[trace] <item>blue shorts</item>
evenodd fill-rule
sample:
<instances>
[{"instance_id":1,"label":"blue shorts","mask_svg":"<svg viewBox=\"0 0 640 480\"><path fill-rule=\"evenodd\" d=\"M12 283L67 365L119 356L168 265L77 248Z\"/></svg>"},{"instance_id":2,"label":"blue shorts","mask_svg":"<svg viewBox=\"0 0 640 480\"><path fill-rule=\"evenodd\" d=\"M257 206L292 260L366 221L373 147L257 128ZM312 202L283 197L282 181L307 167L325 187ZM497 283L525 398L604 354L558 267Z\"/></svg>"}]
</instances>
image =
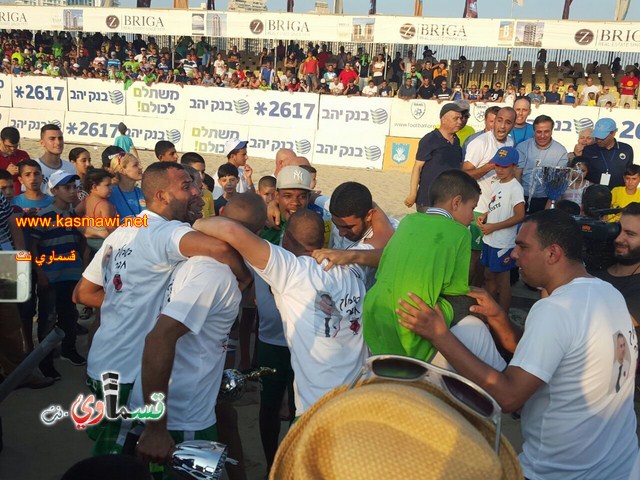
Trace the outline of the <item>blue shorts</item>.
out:
<instances>
[{"instance_id":1,"label":"blue shorts","mask_svg":"<svg viewBox=\"0 0 640 480\"><path fill-rule=\"evenodd\" d=\"M515 267L515 262L511 257L512 248L506 249L500 249L492 247L484 243L481 254L481 264L486 267L488 267L491 272L496 273L505 272L510 270Z\"/></svg>"}]
</instances>

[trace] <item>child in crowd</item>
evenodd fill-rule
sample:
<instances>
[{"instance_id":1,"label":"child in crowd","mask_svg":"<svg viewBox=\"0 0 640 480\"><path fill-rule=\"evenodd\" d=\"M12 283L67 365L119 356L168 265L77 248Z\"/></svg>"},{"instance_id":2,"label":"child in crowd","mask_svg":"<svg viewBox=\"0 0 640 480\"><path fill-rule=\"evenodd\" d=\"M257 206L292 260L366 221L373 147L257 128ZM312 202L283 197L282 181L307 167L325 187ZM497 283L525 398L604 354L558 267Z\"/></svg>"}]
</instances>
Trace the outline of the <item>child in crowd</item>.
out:
<instances>
[{"instance_id":1,"label":"child in crowd","mask_svg":"<svg viewBox=\"0 0 640 480\"><path fill-rule=\"evenodd\" d=\"M74 203L74 206L86 198L88 194L82 187L86 173L91 167L91 158L90 153L87 149L80 147L75 147L69 153L69 161L75 166L77 175L80 177L80 188L78 192L78 202Z\"/></svg>"},{"instance_id":2,"label":"child in crowd","mask_svg":"<svg viewBox=\"0 0 640 480\"><path fill-rule=\"evenodd\" d=\"M139 155L136 149L130 136L127 135L128 127L122 122L120 122L117 127L120 134L114 141L114 145L119 147L127 153L132 153L135 157L139 158Z\"/></svg>"},{"instance_id":3,"label":"child in crowd","mask_svg":"<svg viewBox=\"0 0 640 480\"><path fill-rule=\"evenodd\" d=\"M46 290L45 305L39 305L41 317L47 320L55 312L58 324L65 334L62 344L61 357L77 366L86 365L86 360L76 351L76 337L78 313L72 298L72 293L84 270L83 260L86 248L86 241L77 228L59 223L58 217L69 219L76 217L72 204L77 195L77 186L78 176L58 169L49 177L48 186L54 198L53 203L39 211L38 216L44 219L50 219L49 227L45 227L42 223L33 229L32 255L36 262L35 270L38 287ZM41 365L42 374L52 378L60 378L60 374L53 367L52 361ZM52 321L42 333L46 336L55 326ZM38 259L46 261L40 265ZM44 338L39 332L40 341Z\"/></svg>"},{"instance_id":4,"label":"child in crowd","mask_svg":"<svg viewBox=\"0 0 640 480\"><path fill-rule=\"evenodd\" d=\"M177 162L179 157L175 146L172 142L164 140L160 140L155 144L154 150L156 157L158 161Z\"/></svg>"},{"instance_id":5,"label":"child in crowd","mask_svg":"<svg viewBox=\"0 0 640 480\"><path fill-rule=\"evenodd\" d=\"M484 244L481 256L482 265L485 266L485 287L496 299L505 312L509 312L511 300L510 270L515 267L515 262L511 257L511 253L514 247L518 226L525 218L525 207L523 187L515 177L519 156L518 151L513 147L502 147L496 153L491 162L495 167L496 175L499 181L493 184L491 200L488 207L488 211L477 218L476 223L482 231Z\"/></svg>"},{"instance_id":6,"label":"child in crowd","mask_svg":"<svg viewBox=\"0 0 640 480\"><path fill-rule=\"evenodd\" d=\"M112 193L112 183L113 175L105 170L101 169L91 169L84 178L84 190L89 193L85 203L86 217L96 219L108 219L116 216L116 210L113 204L108 200ZM108 235L115 230L116 226L110 225L99 226L94 224L95 226L86 228L83 232L87 240L87 244L93 253L97 252Z\"/></svg>"},{"instance_id":7,"label":"child in crowd","mask_svg":"<svg viewBox=\"0 0 640 480\"><path fill-rule=\"evenodd\" d=\"M579 205L582 210L582 196L585 189L591 185L590 181L586 180L586 176L588 175L588 167L589 157L577 156L571 160L569 165L572 169L581 171L581 176L576 173L573 177L573 183L569 186L561 196L561 200L567 200L575 203ZM550 208L552 202L548 200L546 208Z\"/></svg>"},{"instance_id":8,"label":"child in crowd","mask_svg":"<svg viewBox=\"0 0 640 480\"><path fill-rule=\"evenodd\" d=\"M588 95L587 106L597 106L596 97L594 92L589 92Z\"/></svg>"},{"instance_id":9,"label":"child in crowd","mask_svg":"<svg viewBox=\"0 0 640 480\"><path fill-rule=\"evenodd\" d=\"M113 186L110 201L115 206L117 214L121 216L121 222L125 217L136 216L146 208L146 204L141 189L135 184L142 179L142 168L138 159L131 154L121 153L111 159L111 171L116 177L118 181L117 185Z\"/></svg>"},{"instance_id":10,"label":"child in crowd","mask_svg":"<svg viewBox=\"0 0 640 480\"><path fill-rule=\"evenodd\" d=\"M624 187L620 186L612 189L612 195L611 208L623 208L633 202L640 202L640 190L638 190L638 186L640 183L640 165L633 164L626 168L623 178L625 185ZM620 214L615 215L611 215L608 221L612 222L619 221Z\"/></svg>"},{"instance_id":11,"label":"child in crowd","mask_svg":"<svg viewBox=\"0 0 640 480\"><path fill-rule=\"evenodd\" d=\"M268 206L274 199L274 195L276 190L276 178L272 176L268 175L261 178L258 183L258 193L263 199Z\"/></svg>"},{"instance_id":12,"label":"child in crowd","mask_svg":"<svg viewBox=\"0 0 640 480\"><path fill-rule=\"evenodd\" d=\"M366 295L363 307L363 331L365 340L373 354L397 354L427 361L431 360L436 351L430 342L400 325L398 321L398 299L406 297L408 292L413 292L433 308L438 303L449 326L454 318L454 308L440 295L465 295L469 290L469 276L471 235L468 228L474 217L473 211L477 204L480 194L480 187L472 177L460 170L448 170L439 175L432 185L429 192L431 208L425 213L416 213L406 216L400 223L396 232L389 241L382 255L376 276L376 282Z\"/></svg>"},{"instance_id":13,"label":"child in crowd","mask_svg":"<svg viewBox=\"0 0 640 480\"><path fill-rule=\"evenodd\" d=\"M15 194L14 190L13 177L7 170L0 169L0 191L5 197L7 201L11 204ZM22 213L20 208L15 211Z\"/></svg>"},{"instance_id":14,"label":"child in crowd","mask_svg":"<svg viewBox=\"0 0 640 480\"><path fill-rule=\"evenodd\" d=\"M41 186L43 179L42 170L40 164L34 160L28 159L23 161L18 165L19 171L18 176L20 183L25 187L25 192L13 198L12 204L20 207L25 214L37 214L40 209L47 207L51 204L53 200L51 196L42 193Z\"/></svg>"},{"instance_id":15,"label":"child in crowd","mask_svg":"<svg viewBox=\"0 0 640 480\"><path fill-rule=\"evenodd\" d=\"M214 207L216 216L220 215L221 208L225 206L230 198L237 193L236 190L239 180L238 168L234 165L230 163L227 163L220 166L217 172L218 182L223 191L222 195L214 200Z\"/></svg>"},{"instance_id":16,"label":"child in crowd","mask_svg":"<svg viewBox=\"0 0 640 480\"><path fill-rule=\"evenodd\" d=\"M198 172L199 177L202 181L201 195L204 202L204 205L202 211L202 218L207 218L215 215L214 204L214 200L211 192L204 186L204 182L206 174L206 166L204 158L199 154L195 152L188 152L183 154L180 160L180 164L188 165Z\"/></svg>"}]
</instances>

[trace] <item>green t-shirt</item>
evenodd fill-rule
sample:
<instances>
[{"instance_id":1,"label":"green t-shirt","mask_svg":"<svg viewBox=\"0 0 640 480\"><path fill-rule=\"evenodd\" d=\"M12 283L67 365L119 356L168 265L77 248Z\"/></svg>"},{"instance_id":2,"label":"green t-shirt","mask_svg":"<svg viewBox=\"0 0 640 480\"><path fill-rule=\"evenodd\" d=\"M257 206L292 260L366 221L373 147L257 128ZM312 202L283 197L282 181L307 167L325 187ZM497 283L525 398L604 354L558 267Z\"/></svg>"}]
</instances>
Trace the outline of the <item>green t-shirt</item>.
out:
<instances>
[{"instance_id":1,"label":"green t-shirt","mask_svg":"<svg viewBox=\"0 0 640 480\"><path fill-rule=\"evenodd\" d=\"M265 227L260 234L261 238L266 240L270 243L274 245L281 245L282 239L286 226L286 221L281 214L281 221L279 229Z\"/></svg>"},{"instance_id":2,"label":"green t-shirt","mask_svg":"<svg viewBox=\"0 0 640 480\"><path fill-rule=\"evenodd\" d=\"M133 61L125 61L122 66L123 70L126 70L127 67L130 66L133 72L138 72L139 66L139 62Z\"/></svg>"},{"instance_id":3,"label":"green t-shirt","mask_svg":"<svg viewBox=\"0 0 640 480\"><path fill-rule=\"evenodd\" d=\"M453 317L453 310L448 301L438 297L442 294L461 295L469 291L468 281L471 250L471 237L469 229L452 219L436 214L415 213L404 218L384 250L376 276L376 283L366 294L363 307L363 332L365 341L373 354L394 354L407 356L426 361L431 360L436 351L431 343L400 325L395 311L400 298L408 299L407 293L412 292L416 294L432 307L439 302L448 325Z\"/></svg>"}]
</instances>

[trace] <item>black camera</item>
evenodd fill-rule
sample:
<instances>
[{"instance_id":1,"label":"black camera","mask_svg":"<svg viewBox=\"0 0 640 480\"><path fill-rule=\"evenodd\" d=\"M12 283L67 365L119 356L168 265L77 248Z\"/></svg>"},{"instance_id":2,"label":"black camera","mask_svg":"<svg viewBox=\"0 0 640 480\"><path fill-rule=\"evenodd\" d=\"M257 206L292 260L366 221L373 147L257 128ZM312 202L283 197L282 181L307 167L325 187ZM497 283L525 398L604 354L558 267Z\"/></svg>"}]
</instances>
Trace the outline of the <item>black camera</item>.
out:
<instances>
[{"instance_id":1,"label":"black camera","mask_svg":"<svg viewBox=\"0 0 640 480\"><path fill-rule=\"evenodd\" d=\"M580 227L584 244L583 249L583 259L588 272L606 269L615 263L614 250L614 242L620 232L621 228L619 222L607 222L600 220L601 216L619 213L622 209L601 209L590 212L594 217L586 216L575 216L574 218Z\"/></svg>"}]
</instances>

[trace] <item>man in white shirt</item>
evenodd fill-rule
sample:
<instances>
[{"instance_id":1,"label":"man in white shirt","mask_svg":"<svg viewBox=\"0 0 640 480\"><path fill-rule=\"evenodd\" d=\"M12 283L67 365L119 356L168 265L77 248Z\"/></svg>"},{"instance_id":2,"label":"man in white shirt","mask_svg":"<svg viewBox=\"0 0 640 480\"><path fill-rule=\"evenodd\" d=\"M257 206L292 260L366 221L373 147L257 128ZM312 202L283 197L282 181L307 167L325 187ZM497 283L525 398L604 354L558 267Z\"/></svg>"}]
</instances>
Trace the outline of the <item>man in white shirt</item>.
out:
<instances>
[{"instance_id":1,"label":"man in white shirt","mask_svg":"<svg viewBox=\"0 0 640 480\"><path fill-rule=\"evenodd\" d=\"M324 224L319 215L307 209L299 209L289 218L281 247L268 243L238 224L223 218L214 217L196 223L194 228L227 242L236 249L263 279L270 285L283 320L285 336L291 352L291 360L295 376L294 384L296 415L301 415L318 399L333 388L349 382L361 368L367 355L367 350L362 337L361 324L362 301L365 293L362 270L356 266L335 267L327 271L310 256L312 251L322 247L324 240Z\"/></svg>"},{"instance_id":2,"label":"man in white shirt","mask_svg":"<svg viewBox=\"0 0 640 480\"><path fill-rule=\"evenodd\" d=\"M522 409L521 423L523 446L520 460L526 478L545 480L609 479L627 480L638 454L638 442L633 400L635 370L638 354L637 338L622 295L611 285L588 275L582 261L582 238L580 228L570 215L556 209L539 211L526 219L518 235L513 255L527 284L545 289L550 297L539 300L529 312L524 333L511 324L506 313L483 291L470 294L480 302L471 311L485 315L494 335L508 351L514 351L513 359L504 371L494 370L472 354L450 333L441 314L431 309L418 298L410 296L418 308L401 301L401 324L432 342L457 371L482 387L495 398L505 413ZM611 367L615 360L620 337L624 340L629 367L626 379L617 382Z\"/></svg>"},{"instance_id":3,"label":"man in white shirt","mask_svg":"<svg viewBox=\"0 0 640 480\"><path fill-rule=\"evenodd\" d=\"M134 384L130 406L136 409L152 403L151 394L162 392L167 400L166 416L157 421L148 422L138 444L138 453L143 459L161 464L167 461L175 442L185 440L191 437L216 441L216 402L226 358L230 330L238 315L241 297L237 282L228 266L209 257L197 256L178 264L166 289L161 312L155 325L146 338L141 371ZM225 207L223 215L241 222L253 231L260 231L266 219L266 206L260 197L253 195L236 195Z\"/></svg>"},{"instance_id":4,"label":"man in white shirt","mask_svg":"<svg viewBox=\"0 0 640 480\"><path fill-rule=\"evenodd\" d=\"M586 106L589 100L589 93L593 93L596 98L600 92L600 87L595 85L594 85L592 77L587 77L586 81L586 85L583 87L580 99L581 99L581 105Z\"/></svg>"},{"instance_id":5,"label":"man in white shirt","mask_svg":"<svg viewBox=\"0 0 640 480\"><path fill-rule=\"evenodd\" d=\"M378 91L377 87L371 79L368 84L363 88L362 92L363 96L370 97L377 96Z\"/></svg>"},{"instance_id":6,"label":"man in white shirt","mask_svg":"<svg viewBox=\"0 0 640 480\"><path fill-rule=\"evenodd\" d=\"M521 183L524 190L525 202L528 214L545 209L548 199L544 186L541 182L541 171L537 167L566 167L568 163L567 149L552 138L553 129L555 124L552 118L546 115L539 115L534 121L533 125L534 131L534 138L526 140L518 145L519 160L516 177Z\"/></svg>"},{"instance_id":7,"label":"man in white shirt","mask_svg":"<svg viewBox=\"0 0 640 480\"><path fill-rule=\"evenodd\" d=\"M249 280L248 271L238 256L227 246L191 229L187 222L195 221L194 212L202 211L203 199L183 165L171 162L157 162L146 168L142 181L142 189L148 209L138 215L147 218L148 227L119 227L106 240L84 273L74 292L73 302L101 309L100 325L93 339L87 360L87 374L94 394L101 394L101 375L105 372L116 372L120 374L121 404L126 404L132 385L140 370L144 339L154 325L161 306L164 293L176 265L191 256L204 255L229 263L243 287ZM106 431L119 430L119 422L103 422L97 426L100 432L94 450L95 454L119 453L116 439Z\"/></svg>"},{"instance_id":8,"label":"man in white shirt","mask_svg":"<svg viewBox=\"0 0 640 480\"><path fill-rule=\"evenodd\" d=\"M61 159L61 155L64 149L64 139L62 130L57 124L46 124L41 128L40 139L40 143L45 151L36 161L41 165L43 178L41 187L41 191L47 195L51 195L48 183L48 179L55 171L60 170L64 171L75 176L76 172L75 166L71 162Z\"/></svg>"},{"instance_id":9,"label":"man in white shirt","mask_svg":"<svg viewBox=\"0 0 640 480\"><path fill-rule=\"evenodd\" d=\"M338 77L334 77L332 81L329 85L329 89L332 94L336 95L340 95L342 94L344 90L344 86Z\"/></svg>"}]
</instances>

